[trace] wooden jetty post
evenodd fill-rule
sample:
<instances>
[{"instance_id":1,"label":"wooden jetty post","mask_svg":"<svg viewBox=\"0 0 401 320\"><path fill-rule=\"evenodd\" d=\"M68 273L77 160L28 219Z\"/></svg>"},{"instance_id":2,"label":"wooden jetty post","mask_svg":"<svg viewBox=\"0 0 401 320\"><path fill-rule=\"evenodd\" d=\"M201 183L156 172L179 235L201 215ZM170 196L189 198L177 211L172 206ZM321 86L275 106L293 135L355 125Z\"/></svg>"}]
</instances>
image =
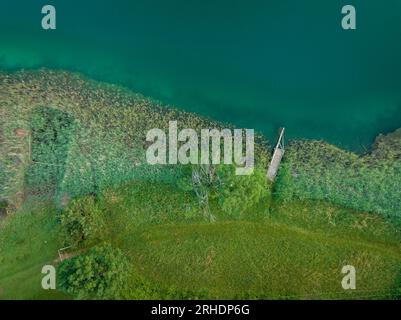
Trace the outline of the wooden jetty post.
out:
<instances>
[{"instance_id":1,"label":"wooden jetty post","mask_svg":"<svg viewBox=\"0 0 401 320\"><path fill-rule=\"evenodd\" d=\"M284 147L284 135L285 127L281 128L279 138L273 153L272 159L269 166L267 173L267 179L273 182L274 181L278 171L285 150Z\"/></svg>"}]
</instances>

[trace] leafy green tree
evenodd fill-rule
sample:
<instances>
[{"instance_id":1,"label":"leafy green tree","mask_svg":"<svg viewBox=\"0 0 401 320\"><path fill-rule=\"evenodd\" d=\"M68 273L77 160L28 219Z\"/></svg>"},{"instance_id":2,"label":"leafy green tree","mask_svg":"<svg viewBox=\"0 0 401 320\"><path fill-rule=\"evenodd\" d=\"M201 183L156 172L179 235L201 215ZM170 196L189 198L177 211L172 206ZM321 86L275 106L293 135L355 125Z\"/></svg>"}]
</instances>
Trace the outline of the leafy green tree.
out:
<instances>
[{"instance_id":1,"label":"leafy green tree","mask_svg":"<svg viewBox=\"0 0 401 320\"><path fill-rule=\"evenodd\" d=\"M129 283L129 274L130 266L129 261L119 249L115 248L108 244L92 248L88 253L65 260L61 263L58 269L59 286L62 290L78 299L120 299L126 291Z\"/></svg>"},{"instance_id":2,"label":"leafy green tree","mask_svg":"<svg viewBox=\"0 0 401 320\"><path fill-rule=\"evenodd\" d=\"M217 174L219 178L219 186L217 187L215 196L218 201L220 209L225 213L231 216L237 216L259 203L263 197L269 194L269 186L265 174L265 170L256 167L251 175L235 175L235 167L231 165L220 165L217 169Z\"/></svg>"},{"instance_id":3,"label":"leafy green tree","mask_svg":"<svg viewBox=\"0 0 401 320\"><path fill-rule=\"evenodd\" d=\"M72 201L67 209L62 212L60 218L64 241L66 245L80 245L84 242L89 242L98 241L106 238L107 229L104 217L104 213L97 202L94 196L86 196Z\"/></svg>"},{"instance_id":4,"label":"leafy green tree","mask_svg":"<svg viewBox=\"0 0 401 320\"><path fill-rule=\"evenodd\" d=\"M235 165L225 165L209 166L203 165L193 166L186 167L187 172L179 182L179 186L186 191L190 190L194 192L199 200L204 215L208 217L212 222L216 217L210 212L209 201L216 201L219 209L225 214L232 217L237 217L260 202L264 196L270 196L270 186L265 175L265 170L260 167L254 168L253 173L249 175L235 175Z\"/></svg>"}]
</instances>

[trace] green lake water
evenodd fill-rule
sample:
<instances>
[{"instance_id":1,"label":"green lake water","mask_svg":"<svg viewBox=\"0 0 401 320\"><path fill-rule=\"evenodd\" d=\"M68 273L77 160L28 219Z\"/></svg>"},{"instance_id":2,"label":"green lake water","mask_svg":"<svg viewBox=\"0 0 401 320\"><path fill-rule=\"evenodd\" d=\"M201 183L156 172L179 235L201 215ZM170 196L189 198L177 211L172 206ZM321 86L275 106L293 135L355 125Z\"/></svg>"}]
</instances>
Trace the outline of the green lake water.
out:
<instances>
[{"instance_id":1,"label":"green lake water","mask_svg":"<svg viewBox=\"0 0 401 320\"><path fill-rule=\"evenodd\" d=\"M182 109L263 132L270 140L275 138L278 127L286 126L289 137L323 139L349 149L360 150L370 145L377 134L389 132L401 126L401 0L312 1L282 0L269 1L187 0L98 0L94 1L62 0L43 1L33 0L1 0L0 5L0 69L14 70L22 68L33 69L44 67L77 71L95 79L122 85ZM357 9L357 31L344 31L341 27L341 7L351 2ZM45 4L54 4L57 10L57 30L45 31L41 29L41 7Z\"/></svg>"}]
</instances>

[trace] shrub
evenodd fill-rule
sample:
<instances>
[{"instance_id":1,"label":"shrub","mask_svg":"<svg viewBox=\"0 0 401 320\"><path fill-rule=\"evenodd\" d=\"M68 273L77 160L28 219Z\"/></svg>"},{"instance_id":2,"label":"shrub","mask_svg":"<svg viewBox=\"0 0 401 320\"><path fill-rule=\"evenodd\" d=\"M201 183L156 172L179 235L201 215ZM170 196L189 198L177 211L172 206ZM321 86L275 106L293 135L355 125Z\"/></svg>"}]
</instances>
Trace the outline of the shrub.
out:
<instances>
[{"instance_id":1,"label":"shrub","mask_svg":"<svg viewBox=\"0 0 401 320\"><path fill-rule=\"evenodd\" d=\"M269 186L265 175L265 171L260 168L256 167L251 175L239 176L241 175L235 175L235 166L220 165L217 170L217 174L219 178L219 186L217 189L216 197L220 208L223 212L231 216L237 216L243 213L248 209L251 208L260 202L263 197L269 194Z\"/></svg>"},{"instance_id":2,"label":"shrub","mask_svg":"<svg viewBox=\"0 0 401 320\"><path fill-rule=\"evenodd\" d=\"M197 197L201 205L200 209L202 210L202 206L209 210L209 202L217 203L217 209L227 215L233 217L237 217L260 202L263 196L270 196L270 187L265 175L265 170L260 167L255 167L252 174L243 176L235 174L235 165L221 165L208 166L202 165L185 166L185 174L178 182L179 188L185 191L192 191Z\"/></svg>"},{"instance_id":3,"label":"shrub","mask_svg":"<svg viewBox=\"0 0 401 320\"><path fill-rule=\"evenodd\" d=\"M110 245L106 244L101 246L92 248L87 254L75 257L71 259L63 261L58 268L59 282L60 288L67 293L79 299L118 299L122 297L122 293L127 289L129 269L129 261L119 249L114 248Z\"/></svg>"},{"instance_id":4,"label":"shrub","mask_svg":"<svg viewBox=\"0 0 401 320\"><path fill-rule=\"evenodd\" d=\"M107 232L103 211L98 204L94 196L86 196L72 201L69 207L62 213L60 218L64 241L66 245L80 245L85 241L90 241L88 242L104 239Z\"/></svg>"},{"instance_id":5,"label":"shrub","mask_svg":"<svg viewBox=\"0 0 401 320\"><path fill-rule=\"evenodd\" d=\"M289 163L283 163L280 168L278 172L278 174L276 178L276 182L274 186L274 193L276 200L286 203L290 202L293 200L294 194L292 178L291 171L291 167Z\"/></svg>"}]
</instances>

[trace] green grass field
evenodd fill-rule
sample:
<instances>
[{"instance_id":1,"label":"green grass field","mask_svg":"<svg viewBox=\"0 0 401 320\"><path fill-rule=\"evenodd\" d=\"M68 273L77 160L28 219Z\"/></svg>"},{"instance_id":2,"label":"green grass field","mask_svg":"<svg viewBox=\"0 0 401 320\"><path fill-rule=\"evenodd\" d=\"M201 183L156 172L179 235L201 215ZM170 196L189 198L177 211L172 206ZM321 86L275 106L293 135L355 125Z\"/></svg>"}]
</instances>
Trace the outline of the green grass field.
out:
<instances>
[{"instance_id":1,"label":"green grass field","mask_svg":"<svg viewBox=\"0 0 401 320\"><path fill-rule=\"evenodd\" d=\"M293 202L288 204L274 203L268 208L263 200L255 210L260 214L231 221L217 214L217 223L207 223L196 217L196 200L189 194L172 189L169 185L148 185L145 193L142 185L127 185L120 188L104 192L101 202L108 214L110 227L114 230L111 241L131 258L133 268L155 288L162 291L173 289L177 292L189 292L189 298L213 298L319 299L398 298L401 293L401 260L400 229L392 223L377 215L362 213L321 202ZM2 223L0 231L0 299L67 299L72 298L58 291L46 291L41 288L41 269L44 264L53 264L57 256L57 249L62 246L56 217L57 209L51 205L30 205ZM345 291L341 288L342 266L349 264L355 266L357 273L357 289Z\"/></svg>"},{"instance_id":2,"label":"green grass field","mask_svg":"<svg viewBox=\"0 0 401 320\"><path fill-rule=\"evenodd\" d=\"M33 207L29 210L23 209L13 216L9 217L0 224L0 299L58 299L67 297L59 291L46 291L41 288L41 281L42 277L41 270L44 264L53 264L57 256L57 249L61 247L58 238L58 227L54 207L50 205L43 205L39 207Z\"/></svg>"},{"instance_id":3,"label":"green grass field","mask_svg":"<svg viewBox=\"0 0 401 320\"><path fill-rule=\"evenodd\" d=\"M212 225L200 224L185 226L160 226L144 229L142 234L127 249L134 257L146 277L156 283L197 292L205 292L207 297L221 299L236 298L331 298L389 297L396 285L396 278L400 270L401 257L399 245L388 246L372 241L362 241L349 237L338 237L276 223L237 222L216 223ZM358 280L357 291L345 292L341 286L341 267L348 264L354 265L357 271Z\"/></svg>"}]
</instances>

